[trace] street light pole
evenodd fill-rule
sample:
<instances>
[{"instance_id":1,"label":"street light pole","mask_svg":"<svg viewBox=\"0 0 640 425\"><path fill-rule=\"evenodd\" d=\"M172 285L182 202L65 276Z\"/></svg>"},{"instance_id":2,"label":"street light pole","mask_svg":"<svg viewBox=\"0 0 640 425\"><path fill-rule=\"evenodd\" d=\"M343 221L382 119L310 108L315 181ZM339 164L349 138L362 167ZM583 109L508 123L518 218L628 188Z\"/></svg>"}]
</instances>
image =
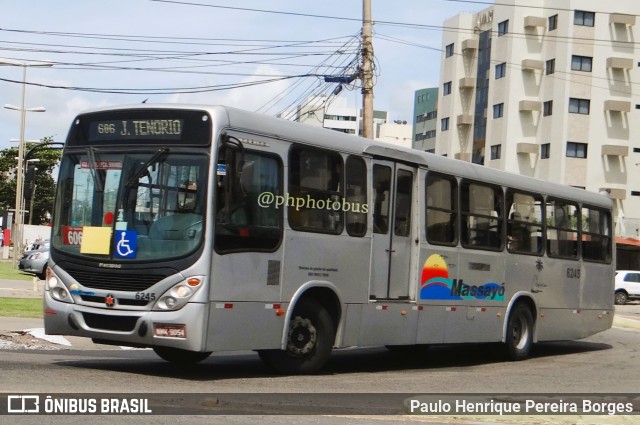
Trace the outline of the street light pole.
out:
<instances>
[{"instance_id":1,"label":"street light pole","mask_svg":"<svg viewBox=\"0 0 640 425\"><path fill-rule=\"evenodd\" d=\"M19 110L21 114L20 123L20 138L18 150L18 163L16 179L15 221L15 228L12 232L13 237L14 253L13 263L15 268L16 264L17 266L19 254L22 250L22 233L23 227L22 218L23 182L24 178L23 171L23 163L25 147L26 112L44 112L46 109L41 107L28 109L25 108L26 88L26 75L28 67L51 67L54 63L44 62L35 62L25 63L9 59L0 59L0 65L19 66L23 67L23 74L21 98L21 106L20 108L7 104L4 107L8 109Z\"/></svg>"}]
</instances>

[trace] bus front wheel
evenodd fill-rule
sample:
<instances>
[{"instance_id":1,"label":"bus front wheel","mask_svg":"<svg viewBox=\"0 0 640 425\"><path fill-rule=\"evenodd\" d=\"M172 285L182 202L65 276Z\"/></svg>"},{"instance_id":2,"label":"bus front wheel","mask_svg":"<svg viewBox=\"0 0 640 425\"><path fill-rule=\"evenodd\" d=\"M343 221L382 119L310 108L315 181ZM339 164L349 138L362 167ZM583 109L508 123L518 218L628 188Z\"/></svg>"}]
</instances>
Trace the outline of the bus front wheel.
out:
<instances>
[{"instance_id":1,"label":"bus front wheel","mask_svg":"<svg viewBox=\"0 0 640 425\"><path fill-rule=\"evenodd\" d=\"M524 303L518 303L512 310L509 316L507 327L506 342L507 353L510 359L516 361L525 359L529 356L533 341L533 317L530 309Z\"/></svg>"},{"instance_id":2,"label":"bus front wheel","mask_svg":"<svg viewBox=\"0 0 640 425\"><path fill-rule=\"evenodd\" d=\"M296 375L313 373L319 370L326 362L331 352L335 336L335 328L333 320L325 308L316 301L309 299L303 299L296 306L289 325L286 350L259 350L258 354L264 363L279 373Z\"/></svg>"},{"instance_id":3,"label":"bus front wheel","mask_svg":"<svg viewBox=\"0 0 640 425\"><path fill-rule=\"evenodd\" d=\"M154 352L163 359L171 363L178 365L193 365L207 358L212 352L202 352L192 351L170 347L156 346L158 347L153 347Z\"/></svg>"}]
</instances>

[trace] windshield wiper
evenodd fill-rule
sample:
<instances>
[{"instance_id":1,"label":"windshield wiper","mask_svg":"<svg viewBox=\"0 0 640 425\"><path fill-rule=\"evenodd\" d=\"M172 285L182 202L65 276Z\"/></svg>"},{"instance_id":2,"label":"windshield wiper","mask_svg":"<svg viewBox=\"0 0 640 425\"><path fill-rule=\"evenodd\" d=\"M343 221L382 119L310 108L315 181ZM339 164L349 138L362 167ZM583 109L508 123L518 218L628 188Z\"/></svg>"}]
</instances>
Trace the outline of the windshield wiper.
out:
<instances>
[{"instance_id":1,"label":"windshield wiper","mask_svg":"<svg viewBox=\"0 0 640 425\"><path fill-rule=\"evenodd\" d=\"M137 172L127 181L126 186L130 188L136 185L139 179L146 173L149 166L157 162L164 158L165 156L169 154L170 149L165 147L158 150L148 161L143 164L141 168L139 168Z\"/></svg>"}]
</instances>

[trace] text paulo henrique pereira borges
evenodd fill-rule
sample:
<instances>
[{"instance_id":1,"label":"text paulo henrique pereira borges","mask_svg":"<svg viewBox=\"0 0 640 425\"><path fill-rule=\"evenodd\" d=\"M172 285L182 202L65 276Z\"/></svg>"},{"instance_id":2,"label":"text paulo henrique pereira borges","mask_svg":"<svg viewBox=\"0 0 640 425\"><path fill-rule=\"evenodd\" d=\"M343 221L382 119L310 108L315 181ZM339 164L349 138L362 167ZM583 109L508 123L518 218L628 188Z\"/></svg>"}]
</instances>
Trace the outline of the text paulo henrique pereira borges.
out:
<instances>
[{"instance_id":1,"label":"text paulo henrique pereira borges","mask_svg":"<svg viewBox=\"0 0 640 425\"><path fill-rule=\"evenodd\" d=\"M629 414L634 412L634 404L630 402L593 401L588 399L568 402L561 399L549 401L538 401L530 399L515 401L470 401L462 398L457 400L447 401L442 400L428 401L417 399L411 399L407 400L408 413L415 414L481 414L498 415L521 414L592 414L603 415Z\"/></svg>"}]
</instances>

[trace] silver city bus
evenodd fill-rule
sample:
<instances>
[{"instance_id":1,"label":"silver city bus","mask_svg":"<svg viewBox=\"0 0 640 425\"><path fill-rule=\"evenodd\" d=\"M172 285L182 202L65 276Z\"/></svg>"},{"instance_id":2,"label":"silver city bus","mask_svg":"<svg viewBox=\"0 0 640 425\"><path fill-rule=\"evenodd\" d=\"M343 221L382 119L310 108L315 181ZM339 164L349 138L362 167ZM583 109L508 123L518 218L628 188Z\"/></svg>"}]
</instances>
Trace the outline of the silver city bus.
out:
<instances>
[{"instance_id":1,"label":"silver city bus","mask_svg":"<svg viewBox=\"0 0 640 425\"><path fill-rule=\"evenodd\" d=\"M579 339L610 328L613 320L613 238L611 222L611 201L607 196L318 128L220 106L142 105L88 111L72 122L60 167L45 296L46 333L89 337L101 343L153 348L161 358L178 363L194 363L215 351L256 350L266 363L281 373L312 373L323 366L333 348L352 346L404 347L446 343L503 342L510 359L525 359L536 341Z\"/></svg>"}]
</instances>

